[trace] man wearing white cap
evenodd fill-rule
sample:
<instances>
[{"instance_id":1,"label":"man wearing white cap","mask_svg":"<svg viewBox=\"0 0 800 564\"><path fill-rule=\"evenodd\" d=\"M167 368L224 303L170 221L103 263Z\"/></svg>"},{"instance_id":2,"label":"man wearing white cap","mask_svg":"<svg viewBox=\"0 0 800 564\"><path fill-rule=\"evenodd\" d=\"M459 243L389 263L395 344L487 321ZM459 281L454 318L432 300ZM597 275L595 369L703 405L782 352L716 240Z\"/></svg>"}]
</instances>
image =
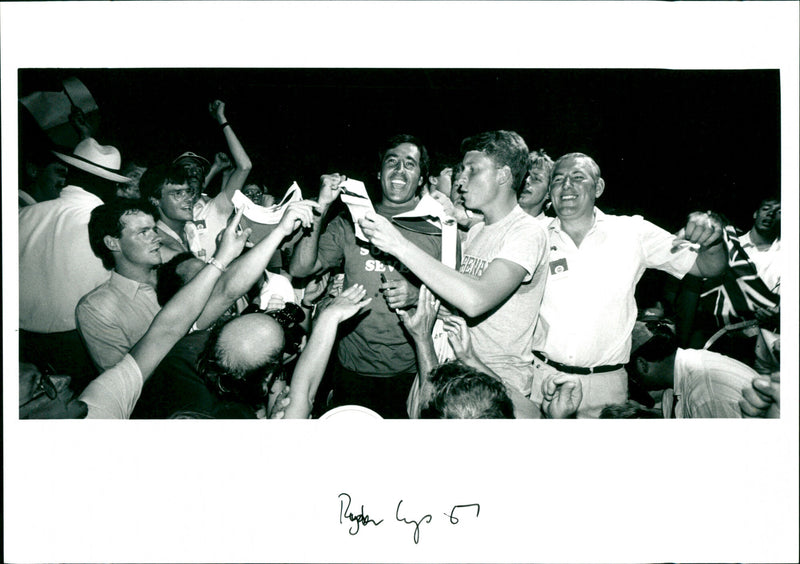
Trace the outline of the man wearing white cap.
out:
<instances>
[{"instance_id":1,"label":"man wearing white cap","mask_svg":"<svg viewBox=\"0 0 800 564\"><path fill-rule=\"evenodd\" d=\"M71 155L53 151L55 155L68 165L67 184L56 199L27 206L19 211L20 338L22 358L42 364L49 364L59 372L77 376L93 373L93 367L76 333L75 308L80 298L107 280L110 274L90 248L87 227L92 210L114 195L116 182L128 182L128 178L120 174L121 154L115 147L100 145L94 138L86 138L78 144ZM73 380L78 387L82 382Z\"/></svg>"},{"instance_id":2,"label":"man wearing white cap","mask_svg":"<svg viewBox=\"0 0 800 564\"><path fill-rule=\"evenodd\" d=\"M214 254L217 236L225 227L228 219L234 210L232 197L236 190L241 189L252 167L252 163L234 132L225 115L225 102L216 100L209 105L210 115L219 125L228 145L233 161L233 166L225 153L218 153L213 164L201 156L189 151L183 153L174 160L172 164L183 169L188 185L192 190L195 198L192 209L192 221L184 223L183 232L178 232L186 241L185 250L191 250L200 260L205 260ZM221 192L212 198L200 192L209 184L212 177L221 171L223 175ZM175 232L171 233L162 230L162 234L175 238Z\"/></svg>"}]
</instances>

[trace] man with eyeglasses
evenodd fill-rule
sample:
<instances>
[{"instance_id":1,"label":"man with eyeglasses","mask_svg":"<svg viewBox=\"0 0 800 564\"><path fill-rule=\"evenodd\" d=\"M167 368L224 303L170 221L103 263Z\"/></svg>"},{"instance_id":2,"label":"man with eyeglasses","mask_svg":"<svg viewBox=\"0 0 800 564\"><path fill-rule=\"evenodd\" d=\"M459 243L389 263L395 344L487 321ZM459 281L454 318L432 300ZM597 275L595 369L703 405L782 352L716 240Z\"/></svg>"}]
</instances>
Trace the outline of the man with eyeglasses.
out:
<instances>
[{"instance_id":1,"label":"man with eyeglasses","mask_svg":"<svg viewBox=\"0 0 800 564\"><path fill-rule=\"evenodd\" d=\"M623 365L628 362L631 349L631 335L637 312L634 296L636 285L646 268L657 268L680 278L689 273L705 276L718 275L727 265L727 255L722 240L723 227L719 218L711 212L690 213L685 227L673 235L638 216L617 216L604 213L595 206L595 201L604 192L605 184L597 164L591 157L581 153L570 153L559 158L554 165L549 190L556 216L548 226L550 252L547 282L534 336L534 375L532 401L542 403L542 384L551 373L577 374L582 382L584 396L577 417L598 417L604 405L624 403L627 399L627 374Z\"/></svg>"},{"instance_id":2,"label":"man with eyeglasses","mask_svg":"<svg viewBox=\"0 0 800 564\"><path fill-rule=\"evenodd\" d=\"M140 190L143 198L156 207L158 215L156 219L156 231L162 242L160 254L163 262L167 262L178 253L190 251L196 254L200 251L200 244L192 225L194 205L199 194L190 186L190 180L182 166L174 166L158 165L147 170L140 180Z\"/></svg>"}]
</instances>

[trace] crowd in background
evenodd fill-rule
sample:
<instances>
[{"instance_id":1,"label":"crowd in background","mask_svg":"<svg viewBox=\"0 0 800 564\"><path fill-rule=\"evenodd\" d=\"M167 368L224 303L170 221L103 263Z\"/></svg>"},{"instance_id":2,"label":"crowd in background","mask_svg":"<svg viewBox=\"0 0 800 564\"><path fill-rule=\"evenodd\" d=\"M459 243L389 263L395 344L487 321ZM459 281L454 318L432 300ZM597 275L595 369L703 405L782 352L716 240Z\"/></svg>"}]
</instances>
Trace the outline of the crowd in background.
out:
<instances>
[{"instance_id":1,"label":"crowd in background","mask_svg":"<svg viewBox=\"0 0 800 564\"><path fill-rule=\"evenodd\" d=\"M429 154L423 140L405 132L391 136L377 150L376 174L382 191L370 210L358 217L352 211L364 197L342 173L320 170L320 187L291 202L253 176L270 163L253 163L226 115L223 101L209 103L209 135L217 135L224 150L204 157L190 150L151 161L126 157L125 149L104 145L78 110L69 118L81 140L69 149L22 140L20 151L19 224L20 298L20 418L319 418L343 413L386 418L631 418L774 417L779 415L780 285L783 263L780 245L780 196L767 188L751 225L731 226L724 210L684 210L687 219L678 233L670 233L641 216L601 211L605 183L599 165L589 154L569 153L553 159L541 148L547 139L524 139L512 131L475 132L448 156ZM246 210L282 212L275 223L262 223Z\"/></svg>"}]
</instances>

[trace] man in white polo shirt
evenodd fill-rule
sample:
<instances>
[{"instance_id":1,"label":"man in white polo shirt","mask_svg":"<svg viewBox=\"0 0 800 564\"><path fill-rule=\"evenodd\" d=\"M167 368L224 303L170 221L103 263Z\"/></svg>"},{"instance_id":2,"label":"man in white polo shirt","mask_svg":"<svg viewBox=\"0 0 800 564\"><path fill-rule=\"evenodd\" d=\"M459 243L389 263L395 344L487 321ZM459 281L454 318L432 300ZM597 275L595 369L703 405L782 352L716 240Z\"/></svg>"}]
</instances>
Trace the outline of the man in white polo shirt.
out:
<instances>
[{"instance_id":1,"label":"man in white polo shirt","mask_svg":"<svg viewBox=\"0 0 800 564\"><path fill-rule=\"evenodd\" d=\"M549 225L549 254L548 277L534 338L534 375L532 400L539 404L542 400L541 385L549 374L560 372L578 375L583 385L583 399L577 417L597 417L605 405L627 401L627 375L623 365L628 362L631 348L631 334L636 318L635 287L646 268L657 268L680 278L689 273L705 276L717 275L727 266L727 258L722 241L722 224L714 214L697 212L690 214L686 226L675 236L638 216L618 216L605 214L595 207L595 201L603 192L606 185L593 158L580 153L570 153L556 160L551 179L550 194L557 217Z\"/></svg>"}]
</instances>

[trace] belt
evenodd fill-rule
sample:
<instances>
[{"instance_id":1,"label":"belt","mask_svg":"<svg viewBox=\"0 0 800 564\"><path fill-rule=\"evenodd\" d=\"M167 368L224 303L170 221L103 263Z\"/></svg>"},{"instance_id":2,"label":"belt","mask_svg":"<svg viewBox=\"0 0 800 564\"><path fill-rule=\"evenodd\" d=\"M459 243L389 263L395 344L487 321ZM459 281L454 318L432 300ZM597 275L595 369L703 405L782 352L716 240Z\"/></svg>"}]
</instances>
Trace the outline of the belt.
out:
<instances>
[{"instance_id":1,"label":"belt","mask_svg":"<svg viewBox=\"0 0 800 564\"><path fill-rule=\"evenodd\" d=\"M576 367L562 364L549 359L542 353L538 351L533 351L534 356L535 356L542 361L562 372L573 374L586 375L596 373L602 373L614 371L622 368L625 364L607 365L585 368L587 367Z\"/></svg>"}]
</instances>

